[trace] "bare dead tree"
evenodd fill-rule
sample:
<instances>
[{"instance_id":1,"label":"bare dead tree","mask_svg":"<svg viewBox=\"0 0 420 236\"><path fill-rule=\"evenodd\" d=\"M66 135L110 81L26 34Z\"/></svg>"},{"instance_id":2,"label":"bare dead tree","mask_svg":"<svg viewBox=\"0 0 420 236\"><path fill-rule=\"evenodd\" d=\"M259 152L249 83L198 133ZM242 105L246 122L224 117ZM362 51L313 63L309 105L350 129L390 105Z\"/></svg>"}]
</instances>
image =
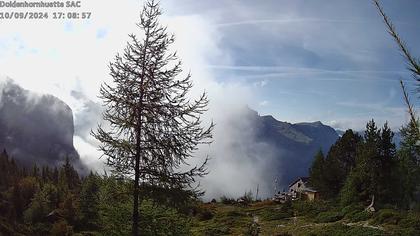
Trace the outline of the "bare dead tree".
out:
<instances>
[{"instance_id":1,"label":"bare dead tree","mask_svg":"<svg viewBox=\"0 0 420 236\"><path fill-rule=\"evenodd\" d=\"M137 25L144 36L139 40L135 34L129 35L130 39L122 55L117 54L114 60L109 66L113 80L111 84L104 83L101 87L100 94L106 108L102 118L109 123L110 128L104 128L100 125L92 135L101 142L100 149L106 157L107 163L112 168L114 173L123 176L134 177L132 235L139 235L139 195L141 186L155 186L166 189L194 188L195 178L203 176L207 173L205 166L207 160L201 165L190 168L186 171L181 171L197 149L197 145L211 143L213 123L206 128L202 127L201 115L207 110L208 100L205 92L196 101L188 98L192 85L190 73L181 79L181 63L176 54L169 52L169 47L174 41L174 36L167 33L167 29L159 24L158 19L161 14L159 4L152 0L145 3L140 15L140 21Z\"/></svg>"}]
</instances>

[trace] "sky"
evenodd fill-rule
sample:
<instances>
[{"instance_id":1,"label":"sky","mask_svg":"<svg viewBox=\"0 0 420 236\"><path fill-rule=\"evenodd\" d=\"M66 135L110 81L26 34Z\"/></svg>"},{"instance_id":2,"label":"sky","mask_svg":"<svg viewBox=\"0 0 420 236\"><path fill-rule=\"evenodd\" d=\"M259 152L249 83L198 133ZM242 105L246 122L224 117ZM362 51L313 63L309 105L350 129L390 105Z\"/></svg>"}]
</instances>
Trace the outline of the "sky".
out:
<instances>
[{"instance_id":1,"label":"sky","mask_svg":"<svg viewBox=\"0 0 420 236\"><path fill-rule=\"evenodd\" d=\"M368 120L374 118L380 125L387 120L394 131L407 121L399 80L405 80L409 91L416 89L396 45L388 34L380 16L370 0L309 1L299 0L266 0L262 1L242 0L161 0L163 12L161 22L177 37L173 47L183 61L184 70L191 73L195 85L192 97L203 91L208 92L211 103L208 119L220 120L221 114L246 104L263 115L272 114L277 120L292 122L320 121L335 128L344 130L349 128L362 130ZM65 101L73 110L76 130L74 143L82 157L96 157L84 160L95 163L99 153L96 148L97 143L88 133L100 122L101 102L98 97L100 84L110 80L108 65L118 52L122 52L131 33L142 36L136 25L143 1L135 0L81 0L81 8L58 9L62 11L92 12L90 20L0 20L0 79L11 78L24 88L40 93L49 93ZM420 48L415 46L420 38L420 0L382 0L383 7L414 55L420 55ZM44 10L51 13L54 9ZM417 104L419 99L412 99Z\"/></svg>"},{"instance_id":2,"label":"sky","mask_svg":"<svg viewBox=\"0 0 420 236\"><path fill-rule=\"evenodd\" d=\"M388 120L393 128L398 128L404 121L403 105L398 80L403 78L410 86L411 78L393 40L387 34L382 21L372 3L366 0L338 1L267 0L258 2L247 0L196 1L190 0L162 0L163 15L162 20L179 39L177 49L184 57L184 70L190 70L199 78L205 69L211 80L224 86L239 85L251 90L252 98L249 105L262 114L271 114L278 119L292 122L319 121L341 129L352 128L361 130L368 119L374 118L381 122ZM121 51L128 38L126 34L138 32L134 24L138 19L141 1L133 0L115 1L83 0L80 11L92 12L91 20L1 20L0 25L0 74L16 80L26 88L44 93L51 93L69 103L72 98L70 93L63 94L63 90L74 90L82 92L92 100L97 101L98 86L109 78L107 65L116 53ZM383 6L414 55L420 55L420 49L413 47L420 37L419 14L420 2L415 0L392 1L384 0ZM75 112L80 108L73 105Z\"/></svg>"},{"instance_id":3,"label":"sky","mask_svg":"<svg viewBox=\"0 0 420 236\"><path fill-rule=\"evenodd\" d=\"M208 19L212 19L222 37L220 45L231 58L231 65L222 64L213 60L209 66L214 72L218 81L234 81L254 85L253 92L256 98L251 106L263 114L272 114L278 119L294 122L319 120L336 128L343 129L351 128L359 130L363 128L367 120L373 118L382 123L388 120L393 128L397 129L405 121L404 106L398 81L401 78L411 85L411 78L392 38L388 36L382 21L371 1L291 1L225 1L224 4L211 2L203 5L189 1L179 5L175 11L180 11L186 14L198 11ZM419 48L414 48L415 43L420 38L419 15L420 1L383 1L383 6L414 54L419 55Z\"/></svg>"}]
</instances>

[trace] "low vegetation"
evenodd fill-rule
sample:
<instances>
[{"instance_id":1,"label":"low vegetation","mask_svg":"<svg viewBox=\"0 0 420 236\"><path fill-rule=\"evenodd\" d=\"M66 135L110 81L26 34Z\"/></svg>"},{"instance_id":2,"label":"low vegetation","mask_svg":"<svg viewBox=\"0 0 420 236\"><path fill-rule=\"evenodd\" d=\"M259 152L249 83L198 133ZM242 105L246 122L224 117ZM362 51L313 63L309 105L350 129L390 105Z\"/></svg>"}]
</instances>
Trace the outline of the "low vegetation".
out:
<instances>
[{"instance_id":1,"label":"low vegetation","mask_svg":"<svg viewBox=\"0 0 420 236\"><path fill-rule=\"evenodd\" d=\"M194 235L349 235L353 236L364 235L420 235L420 212L406 211L398 211L391 209L383 209L374 213L369 213L364 210L358 205L349 206L340 210L339 204L335 202L319 201L312 202L302 201L295 201L281 204L267 200L246 206L235 203L230 204L218 203L202 203L198 207L211 211L213 217L209 219L203 219L198 216L192 217L191 228L191 234Z\"/></svg>"},{"instance_id":2,"label":"low vegetation","mask_svg":"<svg viewBox=\"0 0 420 236\"><path fill-rule=\"evenodd\" d=\"M133 201L131 197L132 186L130 180L92 173L81 178L68 160L59 168L39 167L35 166L30 170L21 166L8 156L7 152L2 152L0 158L0 235L113 235L131 235L131 225ZM140 205L140 211L144 217L140 218L139 226L142 230L143 235L189 235L191 223L188 214L189 209L193 209L191 205L180 205L176 208L158 202L143 198ZM206 220L212 218L211 213L204 211L197 215L197 219Z\"/></svg>"}]
</instances>

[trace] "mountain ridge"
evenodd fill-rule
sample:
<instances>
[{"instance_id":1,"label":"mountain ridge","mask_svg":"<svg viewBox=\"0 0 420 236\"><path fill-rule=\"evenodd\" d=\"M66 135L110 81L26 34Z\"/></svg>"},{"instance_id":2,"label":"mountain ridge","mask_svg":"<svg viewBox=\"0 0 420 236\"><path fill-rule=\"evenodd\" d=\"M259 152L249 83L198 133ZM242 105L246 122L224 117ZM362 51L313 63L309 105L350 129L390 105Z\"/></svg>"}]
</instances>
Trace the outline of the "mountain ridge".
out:
<instances>
[{"instance_id":1,"label":"mountain ridge","mask_svg":"<svg viewBox=\"0 0 420 236\"><path fill-rule=\"evenodd\" d=\"M59 99L51 95L41 95L22 88L11 80L6 80L0 84L0 148L6 150L10 156L25 165L30 166L34 164L56 166L64 162L67 157L78 167L82 167L78 154L73 145L73 137L74 131L73 114L71 108L65 103Z\"/></svg>"},{"instance_id":2,"label":"mountain ridge","mask_svg":"<svg viewBox=\"0 0 420 236\"><path fill-rule=\"evenodd\" d=\"M265 143L270 147L271 151L270 163L266 164L272 169L266 172L274 172L266 177L265 181L269 181L273 182L275 179L280 188L285 187L295 178L299 176L304 176L308 175L308 170L316 153L321 150L326 154L333 143L334 144L339 137L336 131L332 127L325 125L320 121L310 122L291 123L277 120L271 115L260 115L255 111L247 107L240 118L250 120L254 130L254 141L258 143Z\"/></svg>"}]
</instances>

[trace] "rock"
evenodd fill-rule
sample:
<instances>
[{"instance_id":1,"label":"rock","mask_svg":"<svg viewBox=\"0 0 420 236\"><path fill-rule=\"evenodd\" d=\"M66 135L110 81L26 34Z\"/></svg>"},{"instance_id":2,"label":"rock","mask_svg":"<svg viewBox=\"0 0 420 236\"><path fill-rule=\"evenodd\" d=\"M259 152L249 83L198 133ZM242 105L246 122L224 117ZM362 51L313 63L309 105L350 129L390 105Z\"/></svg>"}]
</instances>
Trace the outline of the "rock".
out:
<instances>
[{"instance_id":1,"label":"rock","mask_svg":"<svg viewBox=\"0 0 420 236\"><path fill-rule=\"evenodd\" d=\"M10 80L0 84L0 149L6 149L9 155L24 165L31 166L34 164L55 166L61 164L67 157L76 165L80 164L79 160L79 156L73 145L73 136L74 132L73 117L72 111L69 106L62 101L55 97L50 95L40 95L29 91L22 88Z\"/></svg>"}]
</instances>

